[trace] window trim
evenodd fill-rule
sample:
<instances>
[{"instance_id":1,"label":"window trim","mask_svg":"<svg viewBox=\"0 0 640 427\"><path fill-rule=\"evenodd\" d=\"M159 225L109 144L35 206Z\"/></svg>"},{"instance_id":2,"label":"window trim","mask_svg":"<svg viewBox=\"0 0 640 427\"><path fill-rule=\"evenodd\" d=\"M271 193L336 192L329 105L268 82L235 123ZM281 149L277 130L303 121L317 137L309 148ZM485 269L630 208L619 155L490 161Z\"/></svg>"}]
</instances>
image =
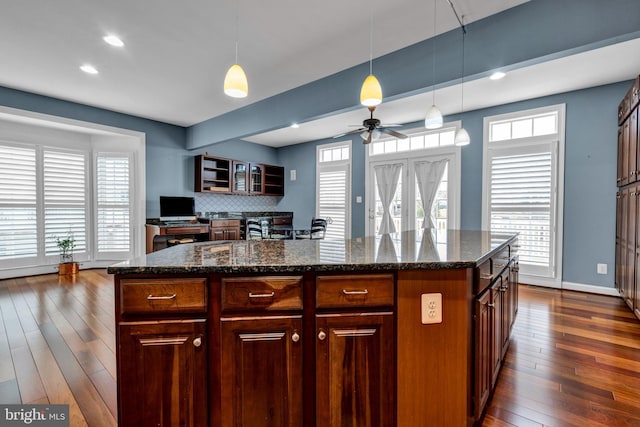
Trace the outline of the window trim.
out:
<instances>
[{"instance_id":1,"label":"window trim","mask_svg":"<svg viewBox=\"0 0 640 427\"><path fill-rule=\"evenodd\" d=\"M520 273L520 280L525 283L555 288L562 288L563 262L563 231L564 209L564 175L565 155L566 103L549 106L512 112L498 115L484 117L483 122L482 202L482 215L481 226L483 230L489 230L489 194L490 176L489 151L492 147L501 148L513 148L515 143L519 146L536 145L543 142L552 142L552 148L555 144L555 161L551 166L555 173L556 189L554 197L556 211L553 234L555 239L553 251L555 256L553 261L554 265L554 278L526 274ZM558 115L558 128L556 134L529 137L490 142L490 123L497 121L505 121L548 113L555 111Z\"/></svg>"}]
</instances>

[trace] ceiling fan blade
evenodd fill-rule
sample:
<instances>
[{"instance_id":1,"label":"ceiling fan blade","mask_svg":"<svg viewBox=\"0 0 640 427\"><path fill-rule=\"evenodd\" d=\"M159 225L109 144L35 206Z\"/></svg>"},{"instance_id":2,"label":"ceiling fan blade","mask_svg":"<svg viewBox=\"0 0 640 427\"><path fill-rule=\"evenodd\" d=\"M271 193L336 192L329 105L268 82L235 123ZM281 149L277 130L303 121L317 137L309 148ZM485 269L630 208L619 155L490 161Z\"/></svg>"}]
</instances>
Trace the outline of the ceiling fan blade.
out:
<instances>
[{"instance_id":1,"label":"ceiling fan blade","mask_svg":"<svg viewBox=\"0 0 640 427\"><path fill-rule=\"evenodd\" d=\"M372 140L372 133L373 132L369 131L367 137L367 138L364 142L363 140L363 144L370 144Z\"/></svg>"},{"instance_id":2,"label":"ceiling fan blade","mask_svg":"<svg viewBox=\"0 0 640 427\"><path fill-rule=\"evenodd\" d=\"M388 124L384 123L386 124L381 124L380 127L385 127L383 128L392 127L399 127L403 125L397 124Z\"/></svg>"},{"instance_id":3,"label":"ceiling fan blade","mask_svg":"<svg viewBox=\"0 0 640 427\"><path fill-rule=\"evenodd\" d=\"M365 128L358 128L360 129L353 130L348 132L333 136L333 138L338 138L349 135L360 133L363 131L368 130Z\"/></svg>"},{"instance_id":4,"label":"ceiling fan blade","mask_svg":"<svg viewBox=\"0 0 640 427\"><path fill-rule=\"evenodd\" d=\"M404 139L408 138L408 136L390 129L380 128L379 130L400 139Z\"/></svg>"}]
</instances>

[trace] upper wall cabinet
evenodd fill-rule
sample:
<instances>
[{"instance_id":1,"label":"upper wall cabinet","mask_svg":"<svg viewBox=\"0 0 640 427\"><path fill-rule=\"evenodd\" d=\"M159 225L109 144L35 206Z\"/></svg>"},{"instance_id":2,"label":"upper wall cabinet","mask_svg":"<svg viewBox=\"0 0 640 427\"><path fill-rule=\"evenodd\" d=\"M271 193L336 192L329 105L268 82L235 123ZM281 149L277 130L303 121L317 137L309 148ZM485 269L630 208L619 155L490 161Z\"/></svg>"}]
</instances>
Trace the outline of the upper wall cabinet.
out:
<instances>
[{"instance_id":1,"label":"upper wall cabinet","mask_svg":"<svg viewBox=\"0 0 640 427\"><path fill-rule=\"evenodd\" d=\"M229 194L261 195L280 196L284 195L284 168L280 166L245 162L212 156L206 154L195 156L195 192L213 192Z\"/></svg>"}]
</instances>

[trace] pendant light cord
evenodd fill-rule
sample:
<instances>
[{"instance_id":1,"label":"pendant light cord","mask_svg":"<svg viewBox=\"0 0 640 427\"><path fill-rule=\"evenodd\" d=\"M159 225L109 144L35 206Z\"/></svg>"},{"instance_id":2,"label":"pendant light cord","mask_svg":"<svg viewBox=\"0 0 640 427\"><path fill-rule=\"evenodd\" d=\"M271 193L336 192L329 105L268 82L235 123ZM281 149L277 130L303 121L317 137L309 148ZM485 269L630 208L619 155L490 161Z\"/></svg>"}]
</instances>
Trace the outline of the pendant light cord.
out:
<instances>
[{"instance_id":1,"label":"pendant light cord","mask_svg":"<svg viewBox=\"0 0 640 427\"><path fill-rule=\"evenodd\" d=\"M435 85L436 79L435 75L436 65L436 41L435 39L437 34L436 29L437 4L437 0L433 0L434 4L433 15L433 36L432 43L433 47L432 62L433 66L432 75L432 105L435 105Z\"/></svg>"},{"instance_id":2,"label":"pendant light cord","mask_svg":"<svg viewBox=\"0 0 640 427\"><path fill-rule=\"evenodd\" d=\"M238 64L238 50L239 28L239 1L237 0L235 2L235 33L236 31L235 38L235 64Z\"/></svg>"},{"instance_id":3,"label":"pendant light cord","mask_svg":"<svg viewBox=\"0 0 640 427\"><path fill-rule=\"evenodd\" d=\"M464 85L465 65L465 43L466 29L464 25L462 23L463 18L464 20L464 16L462 16L461 20L460 18L462 33L462 68L461 91L461 113L464 113Z\"/></svg>"},{"instance_id":4,"label":"pendant light cord","mask_svg":"<svg viewBox=\"0 0 640 427\"><path fill-rule=\"evenodd\" d=\"M370 75L372 75L372 67L373 47L373 8L370 8L370 62Z\"/></svg>"}]
</instances>

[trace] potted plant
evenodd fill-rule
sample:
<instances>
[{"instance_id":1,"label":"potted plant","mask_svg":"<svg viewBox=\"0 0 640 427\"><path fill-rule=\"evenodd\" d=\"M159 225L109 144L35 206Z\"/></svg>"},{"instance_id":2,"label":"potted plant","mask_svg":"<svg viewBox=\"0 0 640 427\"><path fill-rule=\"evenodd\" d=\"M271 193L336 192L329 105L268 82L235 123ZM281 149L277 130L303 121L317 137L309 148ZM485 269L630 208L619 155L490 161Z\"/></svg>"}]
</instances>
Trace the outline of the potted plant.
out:
<instances>
[{"instance_id":1,"label":"potted plant","mask_svg":"<svg viewBox=\"0 0 640 427\"><path fill-rule=\"evenodd\" d=\"M72 232L69 232L66 237L62 238L55 236L56 244L60 251L59 275L63 275L76 274L79 269L78 263L73 261L73 251L76 245L75 243L75 239Z\"/></svg>"}]
</instances>

